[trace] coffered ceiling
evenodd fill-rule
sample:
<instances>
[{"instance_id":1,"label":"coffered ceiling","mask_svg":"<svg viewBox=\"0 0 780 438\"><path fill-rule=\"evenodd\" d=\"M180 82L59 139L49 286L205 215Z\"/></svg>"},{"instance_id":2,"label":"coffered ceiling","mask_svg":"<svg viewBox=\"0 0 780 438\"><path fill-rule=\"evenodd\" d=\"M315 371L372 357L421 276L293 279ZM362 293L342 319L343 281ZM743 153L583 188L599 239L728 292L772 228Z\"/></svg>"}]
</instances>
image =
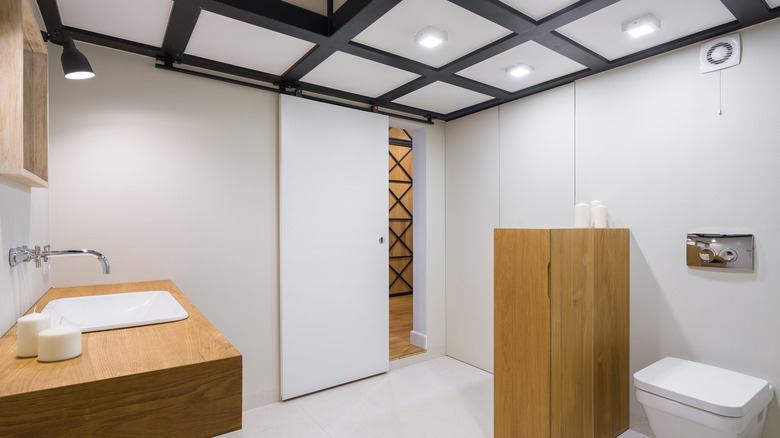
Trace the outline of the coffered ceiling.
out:
<instances>
[{"instance_id":1,"label":"coffered ceiling","mask_svg":"<svg viewBox=\"0 0 780 438\"><path fill-rule=\"evenodd\" d=\"M288 93L403 114L414 118L450 120L690 44L699 42L780 16L780 0L288 0L37 0L51 41L59 44L65 34L82 41L151 57L157 67ZM622 25L650 13L660 21L660 30L639 39L622 32ZM447 33L447 41L432 49L415 44L414 36L430 25ZM519 78L508 75L507 69L518 64L530 65L532 72Z\"/></svg>"}]
</instances>

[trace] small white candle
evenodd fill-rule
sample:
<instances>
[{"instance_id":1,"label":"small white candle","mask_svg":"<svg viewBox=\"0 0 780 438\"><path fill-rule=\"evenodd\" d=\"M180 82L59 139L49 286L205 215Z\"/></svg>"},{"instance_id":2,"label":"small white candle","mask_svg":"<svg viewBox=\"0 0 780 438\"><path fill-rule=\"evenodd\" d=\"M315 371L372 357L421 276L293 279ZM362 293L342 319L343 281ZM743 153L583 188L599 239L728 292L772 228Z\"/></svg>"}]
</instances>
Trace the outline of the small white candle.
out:
<instances>
[{"instance_id":1,"label":"small white candle","mask_svg":"<svg viewBox=\"0 0 780 438\"><path fill-rule=\"evenodd\" d=\"M39 332L49 328L51 324L49 315L40 313L31 313L31 314L20 317L17 324L17 357L33 357L38 355L38 342Z\"/></svg>"},{"instance_id":2,"label":"small white candle","mask_svg":"<svg viewBox=\"0 0 780 438\"><path fill-rule=\"evenodd\" d=\"M69 359L80 355L82 349L81 328L72 326L60 325L40 332L38 338L38 360L42 362L51 362Z\"/></svg>"},{"instance_id":3,"label":"small white candle","mask_svg":"<svg viewBox=\"0 0 780 438\"><path fill-rule=\"evenodd\" d=\"M574 210L574 228L588 228L590 225L590 206L584 203L580 203L575 205Z\"/></svg>"},{"instance_id":4,"label":"small white candle","mask_svg":"<svg viewBox=\"0 0 780 438\"><path fill-rule=\"evenodd\" d=\"M599 205L594 208L594 217L593 219L595 228L607 228L607 207L603 205Z\"/></svg>"},{"instance_id":5,"label":"small white candle","mask_svg":"<svg viewBox=\"0 0 780 438\"><path fill-rule=\"evenodd\" d=\"M595 222L596 213L595 210L596 207L602 205L601 201L595 200L594 200L590 202L590 222L589 224L591 228L592 228L596 227Z\"/></svg>"}]
</instances>

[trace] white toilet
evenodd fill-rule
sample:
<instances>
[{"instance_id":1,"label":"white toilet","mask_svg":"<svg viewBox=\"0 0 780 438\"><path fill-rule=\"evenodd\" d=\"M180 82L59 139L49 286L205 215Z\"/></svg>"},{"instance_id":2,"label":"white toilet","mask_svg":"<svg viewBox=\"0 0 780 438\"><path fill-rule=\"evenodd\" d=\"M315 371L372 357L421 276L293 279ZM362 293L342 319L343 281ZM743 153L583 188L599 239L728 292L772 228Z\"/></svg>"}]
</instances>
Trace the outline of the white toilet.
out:
<instances>
[{"instance_id":1,"label":"white toilet","mask_svg":"<svg viewBox=\"0 0 780 438\"><path fill-rule=\"evenodd\" d=\"M774 391L767 381L758 378L700 363L667 357L633 374L636 399L642 404L656 438L761 438L768 404L774 396Z\"/></svg>"}]
</instances>

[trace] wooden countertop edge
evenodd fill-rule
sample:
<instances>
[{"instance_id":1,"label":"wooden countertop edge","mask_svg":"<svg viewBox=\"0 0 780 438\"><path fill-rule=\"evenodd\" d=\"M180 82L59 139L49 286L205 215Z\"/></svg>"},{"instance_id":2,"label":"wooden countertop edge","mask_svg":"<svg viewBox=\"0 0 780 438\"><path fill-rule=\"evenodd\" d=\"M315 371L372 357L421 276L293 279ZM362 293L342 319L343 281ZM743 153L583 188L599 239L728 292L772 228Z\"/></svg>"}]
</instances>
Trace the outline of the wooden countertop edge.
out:
<instances>
[{"instance_id":1,"label":"wooden countertop edge","mask_svg":"<svg viewBox=\"0 0 780 438\"><path fill-rule=\"evenodd\" d=\"M0 387L0 398L16 395L147 373L226 359L243 357L198 310L170 280L152 281L49 289L35 305L40 311L50 300L67 297L158 290L168 290L189 314L187 319L174 322L82 334L82 356L61 362L41 363L35 358L16 358L16 324L0 340L0 381L8 382Z\"/></svg>"}]
</instances>

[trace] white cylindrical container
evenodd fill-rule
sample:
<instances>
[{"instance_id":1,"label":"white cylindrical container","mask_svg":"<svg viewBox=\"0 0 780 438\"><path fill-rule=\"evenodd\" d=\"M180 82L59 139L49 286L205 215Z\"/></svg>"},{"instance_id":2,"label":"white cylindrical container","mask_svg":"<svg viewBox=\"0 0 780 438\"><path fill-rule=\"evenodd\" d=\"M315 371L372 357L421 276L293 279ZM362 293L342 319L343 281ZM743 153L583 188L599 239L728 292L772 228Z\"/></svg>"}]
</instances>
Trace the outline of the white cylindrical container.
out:
<instances>
[{"instance_id":1,"label":"white cylindrical container","mask_svg":"<svg viewBox=\"0 0 780 438\"><path fill-rule=\"evenodd\" d=\"M590 206L584 203L580 203L575 205L574 210L574 228L588 228L590 224Z\"/></svg>"},{"instance_id":2,"label":"white cylindrical container","mask_svg":"<svg viewBox=\"0 0 780 438\"><path fill-rule=\"evenodd\" d=\"M590 219L589 226L592 228L596 227L595 226L595 207L602 205L601 201L595 200L594 200L590 202Z\"/></svg>"},{"instance_id":3,"label":"white cylindrical container","mask_svg":"<svg viewBox=\"0 0 780 438\"><path fill-rule=\"evenodd\" d=\"M17 357L33 357L38 355L38 338L40 332L49 328L51 324L49 315L40 313L33 313L20 317L17 323Z\"/></svg>"},{"instance_id":4,"label":"white cylindrical container","mask_svg":"<svg viewBox=\"0 0 780 438\"><path fill-rule=\"evenodd\" d=\"M72 326L60 325L40 332L38 338L38 360L41 362L51 362L69 359L80 355L82 350L81 328Z\"/></svg>"},{"instance_id":5,"label":"white cylindrical container","mask_svg":"<svg viewBox=\"0 0 780 438\"><path fill-rule=\"evenodd\" d=\"M592 217L593 224L594 228L607 228L607 207L603 205L598 205L593 208Z\"/></svg>"}]
</instances>

